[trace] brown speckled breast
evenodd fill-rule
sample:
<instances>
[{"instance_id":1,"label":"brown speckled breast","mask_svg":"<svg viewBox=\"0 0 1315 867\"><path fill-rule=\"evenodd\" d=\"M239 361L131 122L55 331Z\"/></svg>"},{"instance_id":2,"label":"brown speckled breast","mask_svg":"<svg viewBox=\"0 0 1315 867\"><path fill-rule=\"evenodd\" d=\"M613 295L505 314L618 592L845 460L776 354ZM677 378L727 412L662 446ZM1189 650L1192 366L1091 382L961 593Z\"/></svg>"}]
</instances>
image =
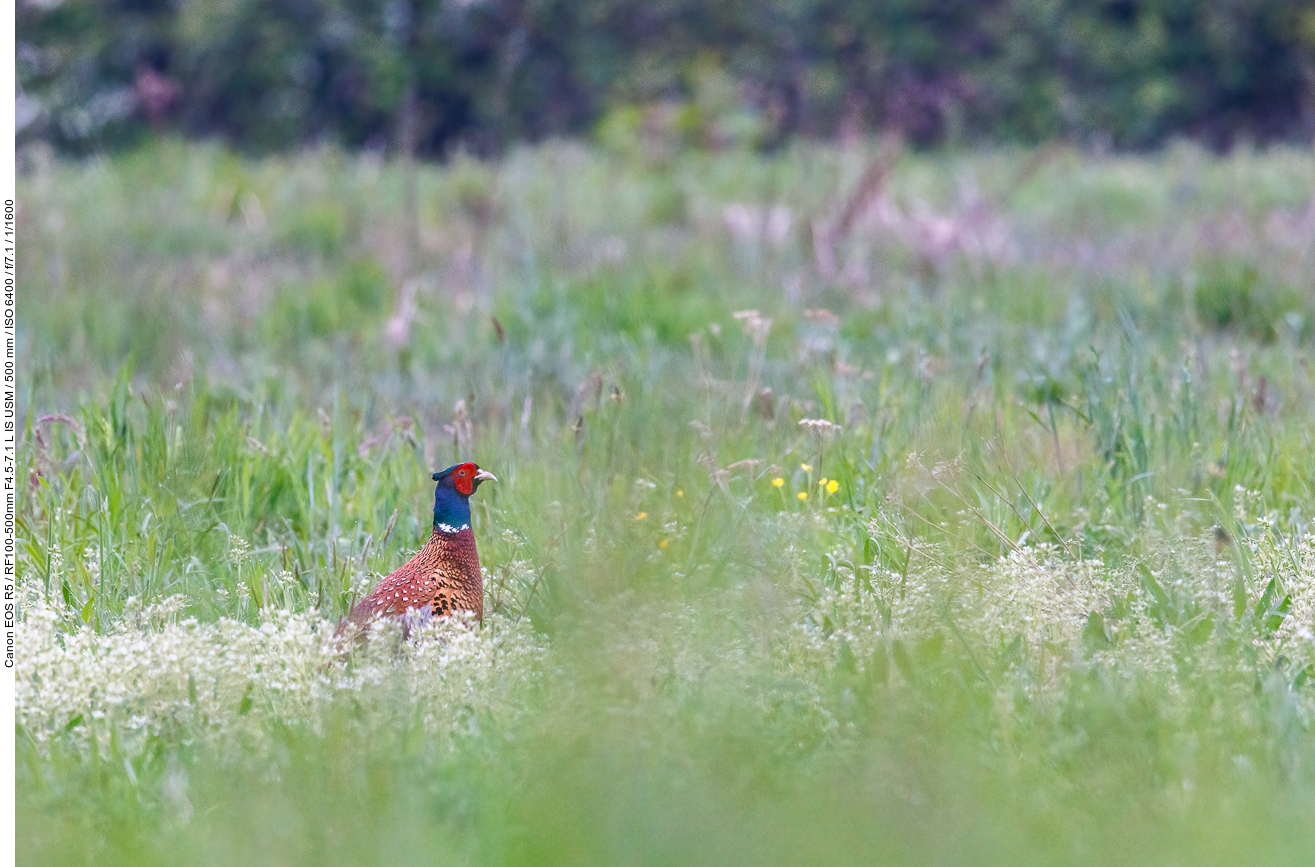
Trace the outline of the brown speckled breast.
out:
<instances>
[{"instance_id":1,"label":"brown speckled breast","mask_svg":"<svg viewBox=\"0 0 1315 867\"><path fill-rule=\"evenodd\" d=\"M427 610L434 616L446 616L456 612L469 611L482 621L483 603L482 576L472 529L466 527L455 533L444 533L436 527L426 545L405 564L383 579L373 592L354 607L347 620L361 629L379 617L402 616L408 609Z\"/></svg>"}]
</instances>

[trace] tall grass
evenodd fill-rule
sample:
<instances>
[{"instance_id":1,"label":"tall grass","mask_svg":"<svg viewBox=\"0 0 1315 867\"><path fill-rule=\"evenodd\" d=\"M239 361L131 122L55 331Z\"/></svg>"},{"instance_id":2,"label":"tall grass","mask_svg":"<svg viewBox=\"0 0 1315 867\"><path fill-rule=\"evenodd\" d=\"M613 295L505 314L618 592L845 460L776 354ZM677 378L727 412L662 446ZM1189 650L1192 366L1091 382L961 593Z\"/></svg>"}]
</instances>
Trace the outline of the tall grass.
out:
<instances>
[{"instance_id":1,"label":"tall grass","mask_svg":"<svg viewBox=\"0 0 1315 867\"><path fill-rule=\"evenodd\" d=\"M137 154L73 165L29 154L21 182L23 429L20 457L19 848L24 863L379 863L418 858L465 863L1291 863L1311 847L1315 598L1309 350L1315 285L1315 163L1306 151L1098 158L1062 151L927 156L813 147L770 157L688 154L659 165L563 144L421 170L414 245L395 166L329 152L251 163L211 149L164 143ZM472 500L491 614L481 630L449 625L407 644L387 629L348 661L328 637L351 601L418 547L427 530L429 471L470 457L499 475Z\"/></svg>"}]
</instances>

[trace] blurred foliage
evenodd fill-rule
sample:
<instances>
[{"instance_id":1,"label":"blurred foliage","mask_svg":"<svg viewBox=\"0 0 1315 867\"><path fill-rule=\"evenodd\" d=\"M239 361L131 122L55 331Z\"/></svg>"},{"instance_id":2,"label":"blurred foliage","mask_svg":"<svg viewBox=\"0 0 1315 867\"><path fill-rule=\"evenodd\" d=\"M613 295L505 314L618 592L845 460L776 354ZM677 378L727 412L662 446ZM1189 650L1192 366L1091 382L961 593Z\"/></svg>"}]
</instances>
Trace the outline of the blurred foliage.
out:
<instances>
[{"instance_id":1,"label":"blurred foliage","mask_svg":"<svg viewBox=\"0 0 1315 867\"><path fill-rule=\"evenodd\" d=\"M878 3L796 0L643 3L632 0L289 0L197 2L186 0L20 0L17 10L21 134L75 152L121 146L160 130L225 139L249 150L283 149L326 140L352 148L395 145L439 156L456 144L486 154L514 141L595 130L604 142L625 147L641 138L713 147L775 145L796 134L853 136L872 129L892 130L919 144L979 138L1033 141L1062 137L1138 148L1184 134L1224 147L1241 138L1261 141L1309 137L1315 129L1315 8L1309 0L893 0Z\"/></svg>"},{"instance_id":2,"label":"blurred foliage","mask_svg":"<svg viewBox=\"0 0 1315 867\"><path fill-rule=\"evenodd\" d=\"M1239 148L1222 158L1184 142L1151 155L1091 155L1066 147L890 154L883 143L789 145L772 154L687 150L658 162L560 140L484 162L467 155L410 169L419 215L414 253L405 251L404 164L331 148L256 160L167 138L130 153L73 162L34 148L19 184L18 423L16 797L19 864L171 865L578 864L1295 865L1315 847L1315 447L1315 158L1309 148ZM464 456L498 474L472 501L490 615L479 632L456 628L404 646L385 637L340 666L328 635L353 599L412 554L429 529L430 472ZM883 188L872 190L872 165L890 167Z\"/></svg>"}]
</instances>

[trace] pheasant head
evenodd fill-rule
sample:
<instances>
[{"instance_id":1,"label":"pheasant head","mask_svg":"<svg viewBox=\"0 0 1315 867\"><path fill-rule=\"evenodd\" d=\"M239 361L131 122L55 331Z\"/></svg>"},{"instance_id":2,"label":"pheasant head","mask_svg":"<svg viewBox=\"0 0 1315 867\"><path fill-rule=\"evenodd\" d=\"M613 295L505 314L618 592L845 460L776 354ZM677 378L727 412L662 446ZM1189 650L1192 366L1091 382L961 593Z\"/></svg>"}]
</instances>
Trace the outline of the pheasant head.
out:
<instances>
[{"instance_id":1,"label":"pheasant head","mask_svg":"<svg viewBox=\"0 0 1315 867\"><path fill-rule=\"evenodd\" d=\"M434 526L437 531L454 534L470 527L470 515L469 498L483 481L497 481L493 474L481 469L473 462L454 465L442 471L434 473L432 478L436 483L434 513Z\"/></svg>"}]
</instances>

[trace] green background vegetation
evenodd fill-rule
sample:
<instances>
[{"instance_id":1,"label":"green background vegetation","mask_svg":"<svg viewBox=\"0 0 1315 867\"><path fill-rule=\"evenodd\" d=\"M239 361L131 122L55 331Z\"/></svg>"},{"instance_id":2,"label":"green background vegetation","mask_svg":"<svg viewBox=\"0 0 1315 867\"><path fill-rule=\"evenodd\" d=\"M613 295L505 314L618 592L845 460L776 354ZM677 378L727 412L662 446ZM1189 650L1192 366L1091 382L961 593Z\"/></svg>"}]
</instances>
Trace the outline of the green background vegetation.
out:
<instances>
[{"instance_id":1,"label":"green background vegetation","mask_svg":"<svg viewBox=\"0 0 1315 867\"><path fill-rule=\"evenodd\" d=\"M642 130L685 146L775 148L794 137L852 137L871 130L896 131L914 143L1033 142L1063 138L1085 144L1143 147L1186 136L1225 148L1236 142L1308 141L1315 132L1315 9L1308 0L890 0L872 3L807 0L638 2L634 0L225 0L219 3L190 0L25 0L18 4L19 80L25 94L23 135L79 154L143 141L162 131L226 140L248 151L285 150L318 143L446 156L458 147L480 154L499 152L516 142L570 133L625 146Z\"/></svg>"},{"instance_id":2,"label":"green background vegetation","mask_svg":"<svg viewBox=\"0 0 1315 867\"><path fill-rule=\"evenodd\" d=\"M19 658L97 642L163 641L169 629L278 629L293 614L330 629L362 583L397 566L425 536L432 470L471 457L500 477L474 498L492 616L479 641L521 642L536 653L492 662L465 705L435 703L406 682L409 656L306 711L255 669L204 718L190 673L170 715L110 694L112 666L79 709L54 705L54 670L19 669L33 703L20 711L18 805L20 863L491 863L1294 864L1315 848L1311 674L1315 555L1310 549L1315 164L1308 150L1237 151L1223 158L1183 145L1151 157L1096 157L1065 148L912 154L879 147L788 146L771 156L692 150L675 156L560 143L415 170L416 222L409 222L402 167L333 150L256 160L168 140L118 156L67 164L34 153L20 181L20 591L27 613L53 610L58 629ZM202 681L208 661L174 661Z\"/></svg>"}]
</instances>

